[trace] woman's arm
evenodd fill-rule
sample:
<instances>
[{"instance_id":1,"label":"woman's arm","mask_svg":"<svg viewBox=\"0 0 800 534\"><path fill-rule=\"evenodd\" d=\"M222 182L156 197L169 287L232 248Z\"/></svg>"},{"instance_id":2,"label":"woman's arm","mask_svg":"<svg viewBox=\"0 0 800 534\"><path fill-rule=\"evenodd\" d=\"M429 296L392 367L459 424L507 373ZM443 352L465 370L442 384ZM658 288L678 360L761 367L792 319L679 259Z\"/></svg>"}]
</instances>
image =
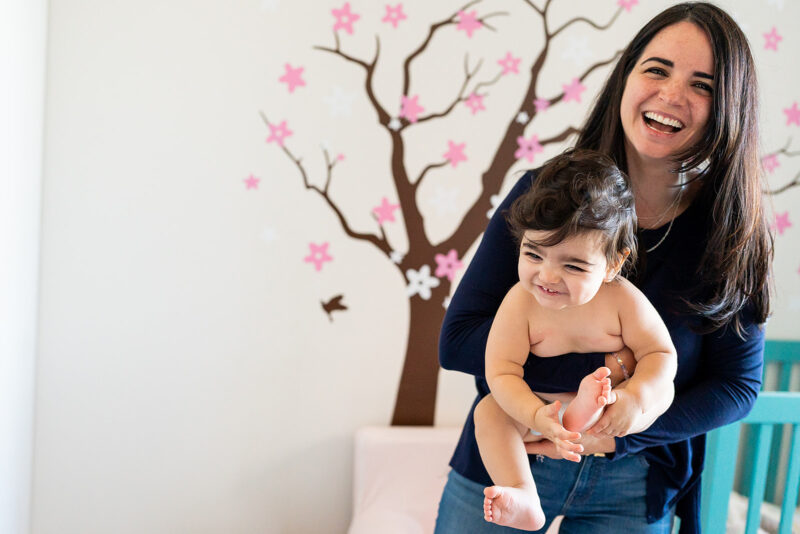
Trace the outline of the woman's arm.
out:
<instances>
[{"instance_id":1,"label":"woman's arm","mask_svg":"<svg viewBox=\"0 0 800 534\"><path fill-rule=\"evenodd\" d=\"M620 388L615 389L617 400L607 408L602 416L588 432L613 436L622 436L643 431L668 409L674 399L674 381L677 369L677 355L668 330L661 317L643 293L625 279L612 287L615 306L618 312L623 344L632 350L637 363L630 379Z\"/></svg>"},{"instance_id":2,"label":"woman's arm","mask_svg":"<svg viewBox=\"0 0 800 534\"><path fill-rule=\"evenodd\" d=\"M704 361L699 372L705 375L690 387L676 393L674 401L670 408L645 431L616 438L598 435L584 434L581 440L575 441L585 448L584 454L603 453L615 453L615 457L642 452L644 448L660 446L684 440L744 418L752 408L760 389L763 365L764 331L762 327L751 322L744 321L746 339L742 341L730 327L723 333L718 332L705 335L701 357ZM554 448L540 442L536 444L525 444L529 454L537 453L559 458Z\"/></svg>"},{"instance_id":3,"label":"woman's arm","mask_svg":"<svg viewBox=\"0 0 800 534\"><path fill-rule=\"evenodd\" d=\"M741 340L730 326L723 331L704 335L699 372L703 377L688 388L677 392L672 406L645 431L616 439L616 454L623 455L638 452L645 448L680 441L706 432L745 417L752 408L761 386L763 362L764 329L750 321L744 320L745 339Z\"/></svg>"},{"instance_id":4,"label":"woman's arm","mask_svg":"<svg viewBox=\"0 0 800 534\"><path fill-rule=\"evenodd\" d=\"M477 376L485 376L484 364L487 339L495 315L508 290L518 281L517 268L517 246L503 215L513 201L530 187L532 173L526 173L496 210L488 225L478 248L449 304L440 334L439 345L439 361L442 368L464 372Z\"/></svg>"}]
</instances>

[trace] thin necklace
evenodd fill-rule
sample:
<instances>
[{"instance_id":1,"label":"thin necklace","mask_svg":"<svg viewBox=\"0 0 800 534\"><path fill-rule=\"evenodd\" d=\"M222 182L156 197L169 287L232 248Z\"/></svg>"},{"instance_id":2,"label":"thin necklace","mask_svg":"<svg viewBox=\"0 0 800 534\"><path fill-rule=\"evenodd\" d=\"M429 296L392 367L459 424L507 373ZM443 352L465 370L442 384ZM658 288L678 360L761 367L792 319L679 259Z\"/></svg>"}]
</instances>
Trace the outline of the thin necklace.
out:
<instances>
[{"instance_id":1,"label":"thin necklace","mask_svg":"<svg viewBox=\"0 0 800 534\"><path fill-rule=\"evenodd\" d=\"M650 253L663 243L670 232L677 214L677 210L679 207L685 185L685 173L679 173L680 188L678 194L669 209L672 208L672 217L665 233L657 243L648 249L646 249L646 253ZM659 219L663 217L664 213Z\"/></svg>"}]
</instances>

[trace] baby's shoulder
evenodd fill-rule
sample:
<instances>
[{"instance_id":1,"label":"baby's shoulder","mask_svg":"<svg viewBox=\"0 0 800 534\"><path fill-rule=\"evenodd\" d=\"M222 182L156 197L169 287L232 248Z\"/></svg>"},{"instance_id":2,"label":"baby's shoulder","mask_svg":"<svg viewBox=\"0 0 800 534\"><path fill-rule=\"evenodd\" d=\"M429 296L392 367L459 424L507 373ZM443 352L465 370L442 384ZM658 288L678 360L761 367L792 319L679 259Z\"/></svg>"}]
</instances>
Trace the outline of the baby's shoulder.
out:
<instances>
[{"instance_id":1,"label":"baby's shoulder","mask_svg":"<svg viewBox=\"0 0 800 534\"><path fill-rule=\"evenodd\" d=\"M527 309L533 304L535 304L535 299L522 284L521 282L517 282L507 293L502 304L504 306L512 306L516 309Z\"/></svg>"},{"instance_id":2,"label":"baby's shoulder","mask_svg":"<svg viewBox=\"0 0 800 534\"><path fill-rule=\"evenodd\" d=\"M628 280L619 276L614 280L604 284L598 294L601 295L608 305L613 305L617 307L622 307L641 302L648 302L647 298L641 290Z\"/></svg>"}]
</instances>

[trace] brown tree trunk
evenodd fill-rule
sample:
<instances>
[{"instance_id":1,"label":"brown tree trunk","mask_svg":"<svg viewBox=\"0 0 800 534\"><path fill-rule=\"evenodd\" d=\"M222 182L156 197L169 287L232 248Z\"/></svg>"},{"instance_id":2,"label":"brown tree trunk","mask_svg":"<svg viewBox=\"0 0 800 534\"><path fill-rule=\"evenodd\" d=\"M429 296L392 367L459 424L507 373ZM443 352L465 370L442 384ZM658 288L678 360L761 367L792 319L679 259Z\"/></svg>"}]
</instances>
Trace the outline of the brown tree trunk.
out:
<instances>
[{"instance_id":1,"label":"brown tree trunk","mask_svg":"<svg viewBox=\"0 0 800 534\"><path fill-rule=\"evenodd\" d=\"M449 292L449 282L445 279L439 287L434 290L429 300L424 300L417 295L410 298L410 316L407 349L397 395L392 421L392 426L433 426L434 419L439 366L438 361L438 338L444 314L443 299Z\"/></svg>"}]
</instances>

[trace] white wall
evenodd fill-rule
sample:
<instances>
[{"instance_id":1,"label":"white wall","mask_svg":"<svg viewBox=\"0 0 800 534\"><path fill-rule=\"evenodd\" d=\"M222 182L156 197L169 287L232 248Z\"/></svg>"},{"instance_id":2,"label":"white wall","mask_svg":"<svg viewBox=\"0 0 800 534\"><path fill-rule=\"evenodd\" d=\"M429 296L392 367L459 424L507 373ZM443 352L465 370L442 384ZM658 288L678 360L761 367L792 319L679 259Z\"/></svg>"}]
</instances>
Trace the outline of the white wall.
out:
<instances>
[{"instance_id":1,"label":"white wall","mask_svg":"<svg viewBox=\"0 0 800 534\"><path fill-rule=\"evenodd\" d=\"M295 165L272 143L258 110L276 121L288 120L295 133L290 144L318 183L323 171L320 142L347 156L337 169L331 191L358 231L375 231L370 211L383 195L394 196L388 177L388 145L362 95L363 77L358 69L311 46L333 46L331 10L345 2L162 0L51 0L50 6L40 328L33 512L34 534L343 532L349 520L353 430L365 424L388 424L404 354L408 316L405 282L372 248L347 238L321 199L303 188ZM528 15L491 19L498 32L480 31L471 42L453 30L437 40L417 76L433 110L459 87L465 46L475 61L485 55L486 78L497 70L494 59L511 50L524 57L521 73L494 86L484 116L459 109L450 127L421 127L408 134L408 164L417 170L442 155L441 135L459 136L467 142L469 162L435 171L420 196L430 234L445 236L454 216L438 216L428 203L437 186L461 187L459 210L469 202L510 108L517 105L540 29ZM781 109L800 99L793 61L800 47L787 20L798 20L800 5L740 4L762 73L766 150L778 149L796 129L785 125ZM408 20L395 31L381 21L384 5L365 0L352 0L353 11L362 14L353 36L342 35L343 46L354 55L371 59L375 32L382 37L382 59L377 88L386 106L399 97L397 61L423 39L429 24L457 10L464 2L403 1ZM553 52L542 91L557 92L562 78L608 55L668 1L649 1L622 15L613 32L600 33L577 24ZM770 329L773 337L796 335L789 299L799 298L797 223L779 238L783 294ZM469 377L442 373L436 423L453 426L462 423L473 390ZM587 95L581 103L559 107L536 124L542 136L581 120L606 71L587 78ZM554 2L556 23L578 6L603 23L616 8L616 1ZM337 85L355 96L350 117L331 117L325 99ZM303 261L310 242L330 241L334 259L319 272ZM291 94L278 81L285 62L304 66L307 86ZM329 322L318 302L343 292L350 309ZM567 45L585 35L593 57L576 63L563 55ZM785 36L778 54L763 50L761 35L775 23ZM784 158L776 180L786 182L800 169L800 160ZM774 200L779 213L796 205L799 188ZM485 2L475 7L484 13L509 10L508 4ZM246 191L243 180L252 173L261 179L258 189ZM552 145L536 164L561 148ZM388 230L401 243L398 226Z\"/></svg>"},{"instance_id":2,"label":"white wall","mask_svg":"<svg viewBox=\"0 0 800 534\"><path fill-rule=\"evenodd\" d=\"M29 533L34 399L34 373L35 365L41 205L41 187L47 10L45 1L9 0L0 5L0 142L0 249L4 252L0 264L0 474L0 532L11 534Z\"/></svg>"}]
</instances>

